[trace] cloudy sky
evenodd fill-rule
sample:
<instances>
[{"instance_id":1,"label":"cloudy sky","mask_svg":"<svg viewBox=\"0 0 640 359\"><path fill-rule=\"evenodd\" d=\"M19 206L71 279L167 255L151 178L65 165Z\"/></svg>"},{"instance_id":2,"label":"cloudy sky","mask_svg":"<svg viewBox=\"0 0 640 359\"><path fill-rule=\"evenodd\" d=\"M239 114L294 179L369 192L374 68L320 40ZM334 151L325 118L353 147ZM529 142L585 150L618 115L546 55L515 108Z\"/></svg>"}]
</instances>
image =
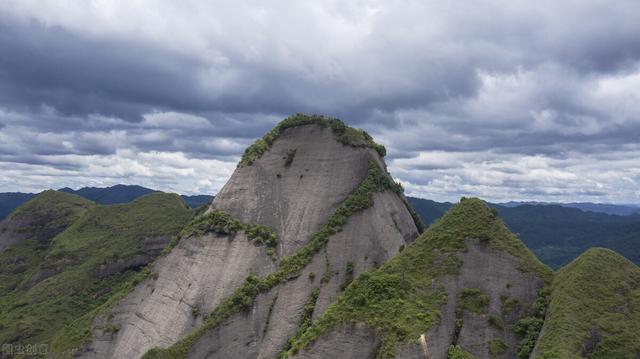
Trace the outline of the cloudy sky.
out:
<instances>
[{"instance_id":1,"label":"cloudy sky","mask_svg":"<svg viewBox=\"0 0 640 359\"><path fill-rule=\"evenodd\" d=\"M231 174L244 147L290 113L303 112L333 116L365 129L387 147L389 169L411 195L445 201L473 195L494 201L523 200L640 203L640 7L639 1L410 1L174 1L0 0L0 191L37 191L48 188L138 184L168 191L215 194Z\"/></svg>"}]
</instances>

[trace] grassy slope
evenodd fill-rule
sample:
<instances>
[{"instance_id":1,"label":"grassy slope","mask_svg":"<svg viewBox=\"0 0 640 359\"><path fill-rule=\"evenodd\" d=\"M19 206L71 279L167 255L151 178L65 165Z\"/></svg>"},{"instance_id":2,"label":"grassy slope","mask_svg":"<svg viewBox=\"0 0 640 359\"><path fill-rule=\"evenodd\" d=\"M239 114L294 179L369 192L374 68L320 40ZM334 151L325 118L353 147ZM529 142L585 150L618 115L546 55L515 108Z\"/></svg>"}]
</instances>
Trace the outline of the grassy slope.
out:
<instances>
[{"instance_id":1,"label":"grassy slope","mask_svg":"<svg viewBox=\"0 0 640 359\"><path fill-rule=\"evenodd\" d=\"M55 238L47 250L40 267L57 268L60 272L29 289L19 287L11 293L0 299L0 343L50 343L55 335L67 324L101 305L122 288L130 285L129 280L136 274L131 271L100 279L91 276L94 269L101 264L128 258L140 252L140 242L147 237L175 235L190 219L192 214L178 195L164 194L152 194L125 205L94 206L81 218ZM64 348L68 341L77 338L59 338L57 346Z\"/></svg>"},{"instance_id":2,"label":"grassy slope","mask_svg":"<svg viewBox=\"0 0 640 359\"><path fill-rule=\"evenodd\" d=\"M593 352L588 358L627 358L634 359L640 357L640 268L616 253L607 249L595 248L589 250L558 272L554 280L552 293L543 335L538 344L541 355L537 358L556 358L561 359L582 358L585 353ZM597 336L601 338L597 345L589 345L588 342L595 344Z\"/></svg>"},{"instance_id":3,"label":"grassy slope","mask_svg":"<svg viewBox=\"0 0 640 359\"><path fill-rule=\"evenodd\" d=\"M23 226L18 230L19 234L26 234L28 239L41 240L49 240L59 233L80 217L90 208L94 205L93 202L87 200L81 197L52 190L42 192L19 207L10 215L5 223L7 224L13 221L28 223L28 226ZM3 227L0 231L5 231Z\"/></svg>"},{"instance_id":4,"label":"grassy slope","mask_svg":"<svg viewBox=\"0 0 640 359\"><path fill-rule=\"evenodd\" d=\"M314 324L305 332L293 339L293 344L287 355L294 354L340 323L351 322L364 322L377 330L382 340L379 357L392 357L398 343L415 340L438 320L439 309L446 299L446 294L442 287L433 287L432 280L444 275L458 273L462 263L456 253L466 250L465 238L477 238L487 241L492 247L507 251L520 259L520 270L533 272L549 281L552 274L504 225L496 215L483 201L476 199L463 199L402 252L378 269L360 275Z\"/></svg>"},{"instance_id":5,"label":"grassy slope","mask_svg":"<svg viewBox=\"0 0 640 359\"><path fill-rule=\"evenodd\" d=\"M618 216L592 212L587 212L574 208L568 208L557 205L520 205L516 207L508 207L492 204L501 218L513 232L518 233L522 241L546 264L555 269L567 264L591 247L604 247L616 251L635 263L640 265L640 249L637 244L640 239L640 216ZM452 204L447 202L441 203L423 199L409 197L408 199L426 224L430 224L442 215Z\"/></svg>"},{"instance_id":6,"label":"grassy slope","mask_svg":"<svg viewBox=\"0 0 640 359\"><path fill-rule=\"evenodd\" d=\"M6 235L13 235L23 238L20 242L6 249L0 253L0 297L7 295L29 278L42 261L49 246L49 241L86 213L88 209L94 207L93 203L78 196L54 191L45 191L25 203L14 211L0 229ZM22 224L20 228L13 228L16 222Z\"/></svg>"}]
</instances>

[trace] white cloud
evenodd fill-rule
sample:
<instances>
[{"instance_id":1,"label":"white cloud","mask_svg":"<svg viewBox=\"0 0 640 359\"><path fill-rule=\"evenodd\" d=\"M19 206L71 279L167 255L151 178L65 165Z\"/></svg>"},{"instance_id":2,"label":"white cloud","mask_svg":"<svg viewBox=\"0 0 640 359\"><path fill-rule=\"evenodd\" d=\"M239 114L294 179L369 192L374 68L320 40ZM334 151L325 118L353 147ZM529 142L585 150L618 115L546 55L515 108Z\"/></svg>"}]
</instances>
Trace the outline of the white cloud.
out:
<instances>
[{"instance_id":1,"label":"white cloud","mask_svg":"<svg viewBox=\"0 0 640 359\"><path fill-rule=\"evenodd\" d=\"M496 200L526 199L620 201L637 200L640 166L637 146L640 130L640 5L634 0L605 4L598 1L486 1L451 4L447 1L278 1L266 3L255 1L143 1L1 0L0 25L15 26L15 43L10 35L0 39L8 50L1 55L0 84L0 186L16 189L19 184L32 189L127 182L183 192L216 191L222 184L245 146L284 116L300 111L336 115L367 130L388 147L392 171L414 195L450 200L472 194ZM31 56L45 50L57 56Z\"/></svg>"}]
</instances>

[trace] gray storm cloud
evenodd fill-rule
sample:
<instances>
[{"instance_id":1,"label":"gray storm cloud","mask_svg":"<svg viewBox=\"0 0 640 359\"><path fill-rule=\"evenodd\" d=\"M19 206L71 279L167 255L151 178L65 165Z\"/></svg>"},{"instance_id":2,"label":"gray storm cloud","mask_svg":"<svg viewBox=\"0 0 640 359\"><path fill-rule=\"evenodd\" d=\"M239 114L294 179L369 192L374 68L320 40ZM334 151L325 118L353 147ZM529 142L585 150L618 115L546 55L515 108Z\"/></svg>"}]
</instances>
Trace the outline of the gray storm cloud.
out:
<instances>
[{"instance_id":1,"label":"gray storm cloud","mask_svg":"<svg viewBox=\"0 0 640 359\"><path fill-rule=\"evenodd\" d=\"M568 1L564 2L484 1L463 4L440 1L274 2L267 6L260 2L155 2L1 1L0 8L0 190L33 191L51 187L136 183L171 191L215 193L228 177L244 147L284 117L300 111L337 116L352 124L366 129L388 147L390 168L410 194L441 200L452 200L462 195L477 195L490 200L545 200L556 201L639 202L640 171L640 2Z\"/></svg>"}]
</instances>

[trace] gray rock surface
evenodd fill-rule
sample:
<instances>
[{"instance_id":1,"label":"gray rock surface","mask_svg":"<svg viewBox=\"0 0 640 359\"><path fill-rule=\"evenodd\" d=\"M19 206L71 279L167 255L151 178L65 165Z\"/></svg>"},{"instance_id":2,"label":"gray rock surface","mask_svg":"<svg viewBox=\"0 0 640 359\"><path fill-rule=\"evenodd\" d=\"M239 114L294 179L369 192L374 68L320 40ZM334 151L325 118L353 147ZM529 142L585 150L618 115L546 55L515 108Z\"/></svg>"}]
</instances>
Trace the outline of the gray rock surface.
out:
<instances>
[{"instance_id":1,"label":"gray rock surface","mask_svg":"<svg viewBox=\"0 0 640 359\"><path fill-rule=\"evenodd\" d=\"M460 293L465 289L479 289L489 297L489 304L486 314L477 314L466 311L462 311L462 325L456 343L479 359L493 358L488 351L488 342L494 338L501 338L508 346L507 352L497 358L515 358L519 339L512 329L519 315L535 301L539 289L544 282L532 273L523 273L518 268L519 259L505 252L493 249L476 239L467 239L468 250L460 255L463 262L460 274L456 276L447 276L440 279L448 294L447 302L441 309L441 318L440 323L418 338L418 344L404 344L397 349L396 358L409 359L446 359L449 346L454 342L456 310ZM349 358L369 358L375 356L365 344L360 353L354 345L361 345L358 340L348 339L360 336L356 330L348 327L341 327L334 330L329 334L320 338L301 354L297 358L320 357L318 353L330 353L349 352ZM502 314L502 296L517 300L520 308L518 313ZM504 320L504 330L499 330L488 324L489 315ZM337 342L336 337L345 337L345 341ZM376 339L369 338L370 343Z\"/></svg>"},{"instance_id":2,"label":"gray rock surface","mask_svg":"<svg viewBox=\"0 0 640 359\"><path fill-rule=\"evenodd\" d=\"M210 234L200 237L185 238L167 255L157 260L152 277L140 284L106 316L95 318L92 342L77 356L97 358L137 358L153 347L167 347L200 325L203 319L195 314L210 311L237 288L249 274L263 275L276 270L276 264L266 255L265 248L249 243L243 231L231 236ZM369 160L381 161L376 152L368 148L355 148L338 143L331 131L316 124L286 129L267 152L251 166L239 168L215 198L211 208L225 210L243 222L267 225L275 230L279 237L278 256L287 255L306 243L327 218L366 176ZM207 333L194 349L192 357L242 358L249 357L274 357L297 328L300 312L313 288L319 285L323 273L328 270L338 272L323 287L318 303L319 308L325 308L343 284L346 262L353 261L355 275L394 255L400 246L417 237L417 230L401 198L389 192L376 195L376 205L351 220L343 232L333 236L325 252L319 253L300 276L258 297L251 312L235 315L218 328ZM297 150L291 166L285 166L286 153L293 149ZM101 331L107 324L121 329L115 333ZM314 282L309 279L309 272L317 274Z\"/></svg>"},{"instance_id":3,"label":"gray rock surface","mask_svg":"<svg viewBox=\"0 0 640 359\"><path fill-rule=\"evenodd\" d=\"M330 358L350 359L371 358L375 358L380 343L375 334L374 330L361 323L342 325L329 333L324 335L319 338L318 343L308 350L293 357L294 358L321 359Z\"/></svg>"},{"instance_id":4,"label":"gray rock surface","mask_svg":"<svg viewBox=\"0 0 640 359\"><path fill-rule=\"evenodd\" d=\"M457 342L462 348L480 359L491 358L488 351L488 342L494 338L500 338L509 346L503 358L515 358L519 339L513 330L513 326L517 320L519 313L513 313L503 316L501 297L518 300L520 312L531 306L537 297L537 293L544 282L532 273L524 273L518 269L519 259L507 253L496 250L477 240L467 240L468 251L462 254L463 265L459 276L449 276L442 279L448 294L447 304L442 308L440 324L426 333L426 341L428 358L446 358L447 349L453 340L455 329L455 311L459 294L465 289L479 289L485 294L489 296L488 314L479 314L463 311L462 325ZM499 330L488 324L489 315L504 320L505 330Z\"/></svg>"},{"instance_id":5,"label":"gray rock surface","mask_svg":"<svg viewBox=\"0 0 640 359\"><path fill-rule=\"evenodd\" d=\"M419 234L404 204L396 194L390 191L374 194L374 205L366 210L351 217L343 231L331 237L324 251L318 253L298 277L271 290L268 296L259 296L255 301L254 310L264 315L248 315L244 313L232 316L219 327L203 336L196 344L188 357L193 358L275 358L286 345L287 339L295 334L298 328L302 311L313 289L319 287L320 289L313 316L318 317L341 292L346 279L347 262L353 263L353 277L382 263L398 253L400 246L405 245L414 240ZM329 272L328 281L322 283L322 277ZM309 273L315 273L315 278L311 281ZM266 316L264 308L271 308ZM244 347L237 344L241 342L247 343Z\"/></svg>"}]
</instances>

